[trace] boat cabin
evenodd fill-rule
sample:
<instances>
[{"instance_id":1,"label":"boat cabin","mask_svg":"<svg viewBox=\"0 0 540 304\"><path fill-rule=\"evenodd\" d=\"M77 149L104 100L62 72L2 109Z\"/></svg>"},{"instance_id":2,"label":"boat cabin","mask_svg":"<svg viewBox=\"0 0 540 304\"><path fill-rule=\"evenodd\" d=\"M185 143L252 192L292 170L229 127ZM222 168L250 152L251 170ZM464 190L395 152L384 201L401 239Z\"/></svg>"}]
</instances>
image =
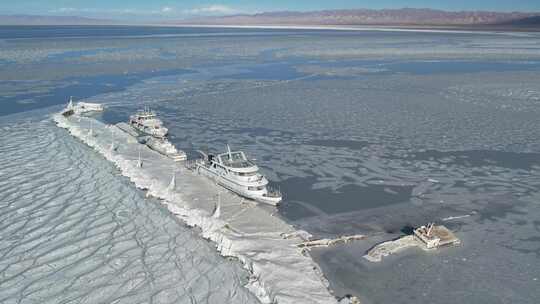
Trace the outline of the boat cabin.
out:
<instances>
[{"instance_id":1,"label":"boat cabin","mask_svg":"<svg viewBox=\"0 0 540 304\"><path fill-rule=\"evenodd\" d=\"M233 175L246 177L253 176L257 175L258 168L255 164L248 160L244 153L240 151L230 152L223 153L216 156L211 154L208 155L208 161L210 162L210 166L224 173L228 173Z\"/></svg>"},{"instance_id":2,"label":"boat cabin","mask_svg":"<svg viewBox=\"0 0 540 304\"><path fill-rule=\"evenodd\" d=\"M247 168L252 167L255 165L253 163L249 161L243 152L239 151L235 152L232 152L220 154L218 157L220 163L228 167L235 168Z\"/></svg>"}]
</instances>

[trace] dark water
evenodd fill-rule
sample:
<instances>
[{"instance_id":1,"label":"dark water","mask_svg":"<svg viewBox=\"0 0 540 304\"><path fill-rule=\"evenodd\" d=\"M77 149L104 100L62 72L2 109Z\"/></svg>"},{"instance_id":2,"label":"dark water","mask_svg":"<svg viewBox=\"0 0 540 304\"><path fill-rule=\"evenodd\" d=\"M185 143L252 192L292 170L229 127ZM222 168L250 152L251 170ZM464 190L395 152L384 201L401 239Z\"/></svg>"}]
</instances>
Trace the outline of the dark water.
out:
<instances>
[{"instance_id":1,"label":"dark water","mask_svg":"<svg viewBox=\"0 0 540 304\"><path fill-rule=\"evenodd\" d=\"M382 74L403 73L407 73L417 75L423 75L447 73L459 74L460 73L489 72L518 71L540 71L540 61L514 61L478 60L455 60L447 61L435 61L415 60L411 61L379 60L347 60L336 62L332 62L322 63L321 65L327 67L340 67L342 68L359 67L381 69L378 73Z\"/></svg>"},{"instance_id":2,"label":"dark water","mask_svg":"<svg viewBox=\"0 0 540 304\"><path fill-rule=\"evenodd\" d=\"M364 141L345 140L327 139L316 139L318 140L314 140L306 142L306 144L311 145L329 147L333 147L346 148L354 150L360 150L368 146L371 143Z\"/></svg>"},{"instance_id":3,"label":"dark water","mask_svg":"<svg viewBox=\"0 0 540 304\"><path fill-rule=\"evenodd\" d=\"M166 71L139 73L120 75L107 75L69 78L67 85L52 86L48 91L42 94L30 93L25 93L14 96L0 96L0 102L2 106L0 109L0 116L49 107L55 105L67 103L69 96L75 96L76 99L83 99L102 94L120 91L129 86L149 78L170 75L177 75L190 72L186 70L164 70ZM17 81L3 82L15 87L18 85ZM20 103L19 100L32 100L28 103Z\"/></svg>"},{"instance_id":4,"label":"dark water","mask_svg":"<svg viewBox=\"0 0 540 304\"><path fill-rule=\"evenodd\" d=\"M115 37L142 36L157 36L170 37L176 35L191 35L201 36L208 35L208 36L224 34L234 36L264 36L270 34L274 34L282 36L315 35L320 35L338 37L358 36L358 32L354 31L317 30L311 29L297 29L293 30L285 29L259 29L240 28L182 27L126 26L110 26L87 25L75 26L71 25L67 26L19 26L8 26L2 25L0 28L0 39L31 38L29 39L52 38L75 38L79 37L88 38ZM388 37L400 37L404 36L419 37L431 37L437 40L443 41L447 40L443 35L435 33L401 33L387 32L383 34ZM377 31L363 31L360 35L371 37L378 37L382 34ZM453 34L454 37L468 37L468 34ZM280 48L287 47L282 45Z\"/></svg>"},{"instance_id":5,"label":"dark water","mask_svg":"<svg viewBox=\"0 0 540 304\"><path fill-rule=\"evenodd\" d=\"M393 71L422 75L438 73L458 73L485 72L519 71L527 70L536 71L540 71L540 62L527 63L515 62L480 61L458 61L442 62L421 62L423 61L413 62L391 63L383 65Z\"/></svg>"},{"instance_id":6,"label":"dark water","mask_svg":"<svg viewBox=\"0 0 540 304\"><path fill-rule=\"evenodd\" d=\"M415 152L406 158L417 161L436 161L442 163L446 163L470 167L496 166L506 168L512 168L530 170L535 166L540 166L540 153L520 153L503 151L485 150L457 151L447 151L445 152L433 150Z\"/></svg>"},{"instance_id":7,"label":"dark water","mask_svg":"<svg viewBox=\"0 0 540 304\"><path fill-rule=\"evenodd\" d=\"M267 63L248 67L245 72L242 72L228 76L232 79L251 79L274 80L284 80L298 78L306 75L295 70L291 64L287 62L288 63Z\"/></svg>"},{"instance_id":8,"label":"dark water","mask_svg":"<svg viewBox=\"0 0 540 304\"><path fill-rule=\"evenodd\" d=\"M332 191L328 189L310 189L311 186L316 183L316 178L288 178L278 184L283 192L287 194L286 199L289 204L285 204L283 211L288 218L300 218L306 216L301 213L287 212L288 208L297 201L302 202L309 202L309 206L316 207L326 214L341 213L377 207L399 203L408 202L410 198L412 186L383 186L371 185L367 187L352 185L347 185Z\"/></svg>"},{"instance_id":9,"label":"dark water","mask_svg":"<svg viewBox=\"0 0 540 304\"><path fill-rule=\"evenodd\" d=\"M203 28L161 27L133 26L0 26L0 39L31 38L31 39L48 38L76 38L80 37L91 38L114 37L145 36L169 36L190 34L205 35L235 34L240 35L259 35L267 33L278 33L283 31L278 30L256 29L246 29L210 28Z\"/></svg>"}]
</instances>

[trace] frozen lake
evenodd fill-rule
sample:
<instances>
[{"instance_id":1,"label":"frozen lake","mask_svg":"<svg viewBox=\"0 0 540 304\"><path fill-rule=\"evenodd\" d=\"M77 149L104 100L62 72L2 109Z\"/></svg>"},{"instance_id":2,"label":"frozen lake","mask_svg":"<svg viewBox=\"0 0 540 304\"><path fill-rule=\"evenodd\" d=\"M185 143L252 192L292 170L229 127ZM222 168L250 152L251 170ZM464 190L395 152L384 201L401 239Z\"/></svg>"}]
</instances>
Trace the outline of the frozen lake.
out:
<instances>
[{"instance_id":1,"label":"frozen lake","mask_svg":"<svg viewBox=\"0 0 540 304\"><path fill-rule=\"evenodd\" d=\"M486 303L534 303L540 296L540 120L540 35L532 33L507 34L485 33L421 33L356 31L141 28L46 28L38 30L0 27L0 119L9 137L1 152L4 159L2 189L3 226L0 236L11 241L2 246L2 269L19 258L30 275L0 280L0 299L32 301L33 288L41 288L49 302L57 302L63 289L44 289L54 276L68 287L84 268L52 270L24 264L23 251L32 256L48 255L49 247L26 245L12 231L54 230L62 216L54 211L67 205L66 216L77 218L91 211L85 221L95 222L99 228L72 232L86 234L82 242L92 249L99 244L116 244L134 266L122 270L148 273L133 297L145 300L157 287L172 291L174 285L185 286L182 271L162 273L175 258L159 260L162 265L146 269L141 254L147 247L164 254L175 251L178 235L194 244L196 252L181 250L178 267L200 273L210 264L214 273L204 276L208 286L218 286L223 272L231 277L222 288L235 297L230 303L255 301L242 286L245 274L237 263L220 258L209 245L123 181L106 162L40 119L23 120L40 108L40 115L53 112L69 95L107 104L108 110L99 119L110 123L126 120L130 113L145 105L154 108L170 128L172 141L192 155L203 146L219 152L228 143L255 158L272 182L286 194L278 213L287 221L320 237L362 233L371 237L351 245L312 251L337 295L356 294L366 303ZM375 265L362 260L363 253L377 242L397 237L403 227L421 225L429 221L445 223L462 239L463 246L432 253L409 251ZM106 223L122 217L113 212L99 212L106 205L130 218L123 224L130 233L110 236ZM112 299L114 287L105 287L106 275L101 281L93 278L96 288L81 289L91 299ZM58 177L48 194L35 189L43 185L26 166L48 174L37 176L45 180ZM35 223L23 215L29 207L58 219ZM91 192L96 175L100 184L121 189L113 196ZM88 194L74 200L72 194L72 180L85 187ZM121 238L133 239L138 228L149 231L133 248ZM58 236L58 242L49 246L69 251L72 245ZM90 266L107 258L94 254L87 257ZM208 292L189 290L185 293L207 298ZM14 275L10 267L0 274L1 279ZM34 128L41 137L27 143ZM16 115L18 123L3 123ZM469 216L444 222L447 217ZM80 228L90 225L73 220ZM53 167L51 157L62 163ZM108 271L98 265L95 273ZM121 280L109 272L109 280ZM45 241L39 232L36 241ZM144 207L145 213L132 213ZM112 284L129 284L129 280Z\"/></svg>"}]
</instances>

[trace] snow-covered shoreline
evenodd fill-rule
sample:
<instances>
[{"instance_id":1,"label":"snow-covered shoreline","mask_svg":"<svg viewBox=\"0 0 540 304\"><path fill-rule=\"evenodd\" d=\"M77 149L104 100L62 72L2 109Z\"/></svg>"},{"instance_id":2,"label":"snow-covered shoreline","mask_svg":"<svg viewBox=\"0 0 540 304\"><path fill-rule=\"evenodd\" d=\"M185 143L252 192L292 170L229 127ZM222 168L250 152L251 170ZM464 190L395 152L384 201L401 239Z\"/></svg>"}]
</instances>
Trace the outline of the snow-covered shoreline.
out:
<instances>
[{"instance_id":1,"label":"snow-covered shoreline","mask_svg":"<svg viewBox=\"0 0 540 304\"><path fill-rule=\"evenodd\" d=\"M268 209L259 207L254 203L240 198L219 188L204 178L197 175L159 154L136 142L132 137L115 127L108 126L92 118L75 116L65 117L57 113L53 118L59 127L65 128L75 137L94 149L110 161L139 188L147 190L147 194L162 199L162 203L174 214L188 225L201 228L203 237L216 243L216 247L222 256L229 256L238 258L251 275L250 282L246 287L264 303L337 303L336 299L328 289L328 283L312 259L304 255L296 245L304 241L299 235L303 234L274 215ZM143 156L143 168L137 166L139 148ZM171 182L173 171L175 175L175 183ZM109 148L114 141L115 150ZM91 126L93 135L88 134ZM218 193L221 203L217 204Z\"/></svg>"},{"instance_id":2,"label":"snow-covered shoreline","mask_svg":"<svg viewBox=\"0 0 540 304\"><path fill-rule=\"evenodd\" d=\"M168 24L165 26L172 27L201 28L220 28L243 29L266 29L289 30L321 30L344 31L370 31L393 32L431 33L464 34L506 34L510 35L516 33L512 31L484 30L473 30L465 28L439 27L434 26L432 27L405 27L393 26L359 25L355 26L337 25L304 25L300 24L296 25L291 24L287 25L259 24L204 24ZM165 25L162 24L147 24L147 26L161 27Z\"/></svg>"}]
</instances>

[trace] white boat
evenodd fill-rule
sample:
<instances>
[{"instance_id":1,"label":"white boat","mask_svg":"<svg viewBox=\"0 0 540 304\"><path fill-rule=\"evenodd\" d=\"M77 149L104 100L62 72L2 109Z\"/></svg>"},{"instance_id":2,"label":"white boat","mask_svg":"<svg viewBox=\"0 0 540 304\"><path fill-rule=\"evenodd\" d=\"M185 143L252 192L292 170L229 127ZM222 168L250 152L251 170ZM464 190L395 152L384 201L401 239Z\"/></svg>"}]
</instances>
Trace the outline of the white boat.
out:
<instances>
[{"instance_id":1,"label":"white boat","mask_svg":"<svg viewBox=\"0 0 540 304\"><path fill-rule=\"evenodd\" d=\"M185 152L181 150L179 150L171 143L165 138L161 138L147 137L146 140L146 145L152 149L176 161L184 161L188 158Z\"/></svg>"},{"instance_id":2,"label":"white boat","mask_svg":"<svg viewBox=\"0 0 540 304\"><path fill-rule=\"evenodd\" d=\"M198 151L203 155L203 159L197 161L196 167L198 172L210 178L220 185L242 196L256 201L273 205L278 205L282 200L282 196L279 190L271 189L268 185L268 180L260 173L257 165L247 159L244 153L240 151L231 152L230 147L227 145L227 152L216 156Z\"/></svg>"},{"instance_id":3,"label":"white boat","mask_svg":"<svg viewBox=\"0 0 540 304\"><path fill-rule=\"evenodd\" d=\"M140 136L136 129L130 125L124 122L116 123L116 125L119 129L136 138L139 143L147 145L150 148L176 161L183 161L187 159L187 156L185 152L176 148L167 138L158 138L150 136Z\"/></svg>"},{"instance_id":4,"label":"white boat","mask_svg":"<svg viewBox=\"0 0 540 304\"><path fill-rule=\"evenodd\" d=\"M166 137L168 133L168 129L163 126L163 122L157 118L156 113L148 109L147 109L136 112L138 113L130 116L129 120L129 124L138 131L144 134L158 138L162 138Z\"/></svg>"},{"instance_id":5,"label":"white boat","mask_svg":"<svg viewBox=\"0 0 540 304\"><path fill-rule=\"evenodd\" d=\"M102 112L104 109L102 104L94 103L82 102L78 102L76 105L77 111L79 111L79 113L92 112Z\"/></svg>"},{"instance_id":6,"label":"white boat","mask_svg":"<svg viewBox=\"0 0 540 304\"><path fill-rule=\"evenodd\" d=\"M73 97L70 97L69 102L67 106L61 113L65 116L69 116L75 114L79 115L82 114L90 112L100 112L104 110L104 108L102 104L95 103L81 102L74 103L73 101Z\"/></svg>"}]
</instances>

